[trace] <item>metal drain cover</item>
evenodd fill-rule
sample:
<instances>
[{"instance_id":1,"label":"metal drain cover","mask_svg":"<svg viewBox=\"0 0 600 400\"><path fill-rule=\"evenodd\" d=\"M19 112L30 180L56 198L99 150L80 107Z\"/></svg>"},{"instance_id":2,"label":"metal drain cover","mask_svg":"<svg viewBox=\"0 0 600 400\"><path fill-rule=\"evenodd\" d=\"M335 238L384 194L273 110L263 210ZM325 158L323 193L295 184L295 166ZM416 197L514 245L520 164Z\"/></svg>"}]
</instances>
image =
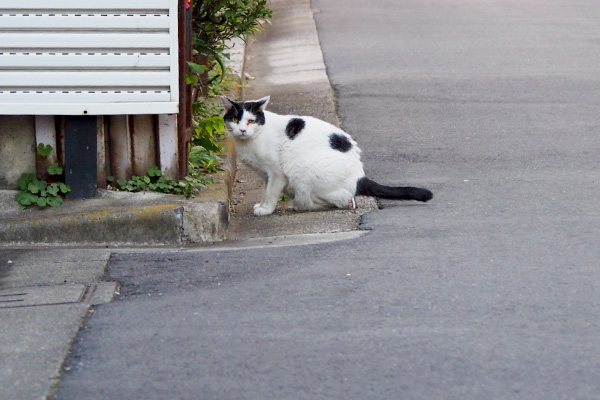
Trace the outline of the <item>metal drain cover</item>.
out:
<instances>
[{"instance_id":1,"label":"metal drain cover","mask_svg":"<svg viewBox=\"0 0 600 400\"><path fill-rule=\"evenodd\" d=\"M68 285L44 286L0 290L0 308L24 307L31 306L52 305L59 304L78 303L83 301L90 287L83 284L72 284Z\"/></svg>"}]
</instances>

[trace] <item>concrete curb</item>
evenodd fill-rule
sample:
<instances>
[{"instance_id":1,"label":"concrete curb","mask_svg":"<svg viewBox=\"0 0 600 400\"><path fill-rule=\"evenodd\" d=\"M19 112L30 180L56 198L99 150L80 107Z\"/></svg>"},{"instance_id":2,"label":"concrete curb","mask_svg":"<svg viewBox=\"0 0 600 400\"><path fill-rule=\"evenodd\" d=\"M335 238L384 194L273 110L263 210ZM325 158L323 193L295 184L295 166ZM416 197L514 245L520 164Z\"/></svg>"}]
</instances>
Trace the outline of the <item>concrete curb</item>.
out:
<instances>
[{"instance_id":1,"label":"concrete curb","mask_svg":"<svg viewBox=\"0 0 600 400\"><path fill-rule=\"evenodd\" d=\"M235 162L231 144L225 143L229 153L224 156L224 170L213 175L214 183L203 189L197 197L188 199L181 196L168 195L150 192L136 193L115 192L100 190L98 198L65 202L60 208L39 210L34 208L20 211L13 199L16 191L6 190L0 191L0 203L3 211L0 215L0 246L17 247L35 245L58 246L179 246L188 244L209 243L225 240L229 216L229 198L234 174Z\"/></svg>"}]
</instances>

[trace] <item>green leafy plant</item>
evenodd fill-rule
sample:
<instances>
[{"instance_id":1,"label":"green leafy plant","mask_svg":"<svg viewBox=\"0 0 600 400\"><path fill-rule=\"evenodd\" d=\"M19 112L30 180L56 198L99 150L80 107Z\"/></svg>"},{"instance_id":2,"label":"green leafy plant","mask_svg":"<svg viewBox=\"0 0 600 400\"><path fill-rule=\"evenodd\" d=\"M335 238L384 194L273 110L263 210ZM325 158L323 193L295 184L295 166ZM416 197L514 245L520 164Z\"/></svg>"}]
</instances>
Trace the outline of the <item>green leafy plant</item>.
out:
<instances>
[{"instance_id":1,"label":"green leafy plant","mask_svg":"<svg viewBox=\"0 0 600 400\"><path fill-rule=\"evenodd\" d=\"M209 85L209 93L199 101L194 102L193 106L194 114L194 128L190 151L197 151L194 147L199 146L203 147L207 152L216 156L216 155L226 150L219 144L225 135L225 123L222 116L223 110L220 100L216 100L218 96L225 94L232 89L230 83L237 78L229 76L219 84L216 80ZM197 166L201 168L204 166L210 167L205 171L209 172L214 171L211 163L207 164L203 162Z\"/></svg>"},{"instance_id":2,"label":"green leafy plant","mask_svg":"<svg viewBox=\"0 0 600 400\"><path fill-rule=\"evenodd\" d=\"M148 175L151 177L160 177L162 176L162 172L158 166L151 166L148 171Z\"/></svg>"},{"instance_id":3,"label":"green leafy plant","mask_svg":"<svg viewBox=\"0 0 600 400\"><path fill-rule=\"evenodd\" d=\"M117 179L115 183L114 177L108 177L107 179L111 184L111 188L115 190L131 192L150 191L180 195L187 197L192 197L197 194L199 190L207 184L212 182L212 178L207 178L202 174L191 170L190 175L179 181L173 179L167 176L162 176L161 170L157 166L153 166L148 169L148 175L144 176L133 176L131 180Z\"/></svg>"},{"instance_id":4,"label":"green leafy plant","mask_svg":"<svg viewBox=\"0 0 600 400\"><path fill-rule=\"evenodd\" d=\"M188 61L187 63L191 71L186 74L186 84L198 84L199 82L199 75L201 75L207 72L208 71L208 67L195 63L191 61Z\"/></svg>"},{"instance_id":5,"label":"green leafy plant","mask_svg":"<svg viewBox=\"0 0 600 400\"><path fill-rule=\"evenodd\" d=\"M192 0L193 26L193 46L198 54L207 56L220 66L221 71L220 80L226 75L226 69L224 65L224 59L230 57L226 52L226 42L233 38L239 37L245 40L249 36L263 29L263 24L271 19L272 13L267 7L268 0Z\"/></svg>"},{"instance_id":6,"label":"green leafy plant","mask_svg":"<svg viewBox=\"0 0 600 400\"><path fill-rule=\"evenodd\" d=\"M218 163L221 159L217 154L227 150L219 143L225 132L225 124L222 116L213 116L197 121L189 154L189 161L192 169L202 169L207 172L216 172L218 169Z\"/></svg>"},{"instance_id":7,"label":"green leafy plant","mask_svg":"<svg viewBox=\"0 0 600 400\"><path fill-rule=\"evenodd\" d=\"M38 179L34 173L23 173L17 182L18 192L14 198L19 204L22 210L31 206L35 206L42 208L49 206L55 207L60 206L63 202L63 195L70 192L71 188L63 182L55 182L49 183L44 180ZM52 176L60 177L63 173L63 168L58 162L47 167L47 171ZM39 155L45 158L49 156L53 150L52 146L40 143L37 147L37 151Z\"/></svg>"},{"instance_id":8,"label":"green leafy plant","mask_svg":"<svg viewBox=\"0 0 600 400\"><path fill-rule=\"evenodd\" d=\"M59 162L48 166L47 170L50 175L62 175L63 171L63 169Z\"/></svg>"},{"instance_id":9,"label":"green leafy plant","mask_svg":"<svg viewBox=\"0 0 600 400\"><path fill-rule=\"evenodd\" d=\"M214 139L219 139L221 134L225 132L225 125L223 117L219 116L211 116L197 121L195 130L198 137L206 137Z\"/></svg>"},{"instance_id":10,"label":"green leafy plant","mask_svg":"<svg viewBox=\"0 0 600 400\"><path fill-rule=\"evenodd\" d=\"M49 156L51 153L53 149L51 145L40 143L37 147L37 153L41 156L45 158Z\"/></svg>"},{"instance_id":11,"label":"green leafy plant","mask_svg":"<svg viewBox=\"0 0 600 400\"><path fill-rule=\"evenodd\" d=\"M198 145L192 147L189 154L189 160L192 167L197 169L200 168L207 172L215 172L219 170L218 163L221 159L220 157L214 154L203 146Z\"/></svg>"},{"instance_id":12,"label":"green leafy plant","mask_svg":"<svg viewBox=\"0 0 600 400\"><path fill-rule=\"evenodd\" d=\"M193 105L195 126L190 153L190 161L193 169L202 169L206 172L213 172L217 170L218 154L224 150L220 144L225 132L225 125L222 117L223 107L218 99L219 95L228 94L241 85L239 77L235 77L226 66L225 61L230 57L227 42L235 37L245 40L251 35L263 29L263 24L269 21L272 15L271 10L267 8L268 0L192 0L194 61L188 62L189 71L186 75L186 82L193 85L198 96Z\"/></svg>"}]
</instances>

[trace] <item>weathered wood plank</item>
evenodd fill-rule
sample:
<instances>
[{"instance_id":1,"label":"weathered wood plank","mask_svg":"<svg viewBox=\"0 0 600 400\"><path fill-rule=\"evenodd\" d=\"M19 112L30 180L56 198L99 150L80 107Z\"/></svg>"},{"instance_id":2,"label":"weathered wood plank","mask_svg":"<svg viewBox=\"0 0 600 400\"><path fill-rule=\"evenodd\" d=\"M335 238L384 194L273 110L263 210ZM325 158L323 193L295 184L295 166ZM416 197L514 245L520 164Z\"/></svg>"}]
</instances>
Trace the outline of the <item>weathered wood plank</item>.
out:
<instances>
[{"instance_id":1,"label":"weathered wood plank","mask_svg":"<svg viewBox=\"0 0 600 400\"><path fill-rule=\"evenodd\" d=\"M106 141L105 116L97 116L97 187L105 189L107 187L106 156Z\"/></svg>"},{"instance_id":2,"label":"weathered wood plank","mask_svg":"<svg viewBox=\"0 0 600 400\"><path fill-rule=\"evenodd\" d=\"M50 145L52 147L52 151L48 157L42 157L36 150L36 171L37 177L43 180L51 180L51 176L49 175L47 170L48 166L57 162L57 140L55 119L54 116L35 116L35 123L36 147L40 144Z\"/></svg>"},{"instance_id":3,"label":"weathered wood plank","mask_svg":"<svg viewBox=\"0 0 600 400\"><path fill-rule=\"evenodd\" d=\"M150 167L158 164L156 151L157 147L155 135L154 116L150 115L136 115L131 118L132 124L132 151L133 175L143 176L147 175Z\"/></svg>"},{"instance_id":4,"label":"weathered wood plank","mask_svg":"<svg viewBox=\"0 0 600 400\"><path fill-rule=\"evenodd\" d=\"M109 120L110 158L110 170L115 179L128 179L131 177L132 169L132 160L131 137L129 127L129 117L126 115L121 115L117 116L111 116Z\"/></svg>"},{"instance_id":5,"label":"weathered wood plank","mask_svg":"<svg viewBox=\"0 0 600 400\"><path fill-rule=\"evenodd\" d=\"M178 149L177 126L177 114L169 114L167 115L158 115L158 140L160 167L163 175L178 178Z\"/></svg>"}]
</instances>

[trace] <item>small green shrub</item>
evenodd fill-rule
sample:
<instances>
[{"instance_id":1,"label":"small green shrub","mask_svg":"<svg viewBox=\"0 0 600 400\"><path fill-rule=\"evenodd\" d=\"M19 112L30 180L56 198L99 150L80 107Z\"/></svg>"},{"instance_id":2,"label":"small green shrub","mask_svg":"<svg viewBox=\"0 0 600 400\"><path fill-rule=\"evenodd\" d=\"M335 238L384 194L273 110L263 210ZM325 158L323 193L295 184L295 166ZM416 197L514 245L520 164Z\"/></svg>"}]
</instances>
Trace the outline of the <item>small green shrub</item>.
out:
<instances>
[{"instance_id":1,"label":"small green shrub","mask_svg":"<svg viewBox=\"0 0 600 400\"><path fill-rule=\"evenodd\" d=\"M201 173L191 170L190 175L179 181L167 176L162 176L161 170L156 166L151 166L148 171L148 175L144 176L133 176L131 180L117 179L115 183L114 177L108 177L107 181L111 183L110 188L120 191L137 192L149 190L164 193L180 195L187 197L192 197L197 194L200 189L213 181L211 177L206 177Z\"/></svg>"},{"instance_id":2,"label":"small green shrub","mask_svg":"<svg viewBox=\"0 0 600 400\"><path fill-rule=\"evenodd\" d=\"M38 179L34 173L23 173L17 182L19 190L14 198L19 204L21 209L25 209L31 206L35 206L42 208L49 206L55 207L60 206L63 202L63 195L71 191L71 188L63 182L55 182L49 183L44 180ZM63 173L63 167L58 163L50 165L47 169L48 173L52 176L56 176L58 180ZM49 156L53 150L52 146L41 143L37 147L37 151L39 155L45 158Z\"/></svg>"},{"instance_id":3,"label":"small green shrub","mask_svg":"<svg viewBox=\"0 0 600 400\"><path fill-rule=\"evenodd\" d=\"M191 169L196 169L200 168L209 173L219 171L218 162L222 160L220 157L214 154L202 146L198 145L194 146L190 149L189 158Z\"/></svg>"},{"instance_id":4,"label":"small green shrub","mask_svg":"<svg viewBox=\"0 0 600 400\"><path fill-rule=\"evenodd\" d=\"M192 0L194 49L197 53L211 57L221 68L221 80L226 73L224 65L224 58L228 58L226 43L230 39L239 37L245 40L249 36L263 29L263 23L269 21L272 16L272 11L266 7L269 0Z\"/></svg>"}]
</instances>

